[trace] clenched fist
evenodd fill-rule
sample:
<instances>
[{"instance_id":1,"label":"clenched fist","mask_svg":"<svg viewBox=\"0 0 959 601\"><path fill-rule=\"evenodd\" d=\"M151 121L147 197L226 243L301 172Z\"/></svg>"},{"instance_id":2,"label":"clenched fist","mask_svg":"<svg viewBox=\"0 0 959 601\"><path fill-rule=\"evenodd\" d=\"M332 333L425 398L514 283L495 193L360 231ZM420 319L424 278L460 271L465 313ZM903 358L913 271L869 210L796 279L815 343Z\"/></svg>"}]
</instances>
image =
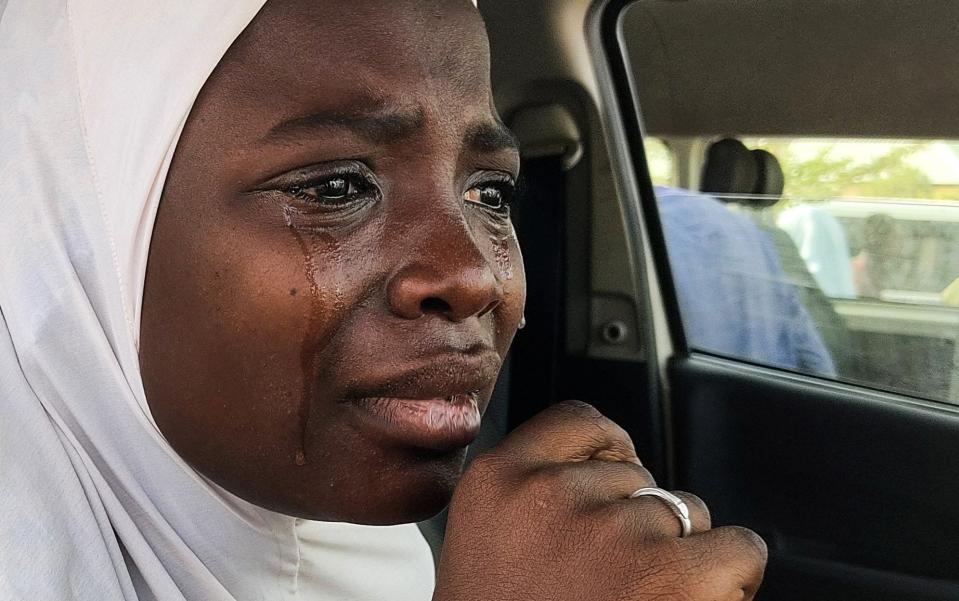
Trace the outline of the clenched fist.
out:
<instances>
[{"instance_id":1,"label":"clenched fist","mask_svg":"<svg viewBox=\"0 0 959 601\"><path fill-rule=\"evenodd\" d=\"M499 446L476 459L464 475L452 501L434 601L630 601L676 599L695 601L719 601L752 599L763 577L767 547L755 533L735 526L712 529L708 509L695 495L676 493L689 507L693 533L681 539L681 523L666 501L648 496L631 499L629 495L640 488L656 486L652 476L640 464L628 434L593 408L582 403L568 402L552 407L518 428Z\"/></svg>"}]
</instances>

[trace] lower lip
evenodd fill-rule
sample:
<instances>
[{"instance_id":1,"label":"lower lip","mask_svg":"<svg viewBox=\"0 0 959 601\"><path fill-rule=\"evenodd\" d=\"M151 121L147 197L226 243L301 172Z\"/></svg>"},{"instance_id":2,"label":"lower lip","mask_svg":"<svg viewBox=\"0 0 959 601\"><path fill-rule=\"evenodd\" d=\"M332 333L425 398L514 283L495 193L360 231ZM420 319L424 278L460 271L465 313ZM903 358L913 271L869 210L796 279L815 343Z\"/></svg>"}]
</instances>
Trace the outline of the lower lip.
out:
<instances>
[{"instance_id":1,"label":"lower lip","mask_svg":"<svg viewBox=\"0 0 959 601\"><path fill-rule=\"evenodd\" d=\"M475 394L458 394L448 399L409 399L382 397L350 400L350 404L360 410L359 414L364 425L378 435L393 442L408 446L438 451L448 451L464 447L474 441L480 429L481 417Z\"/></svg>"}]
</instances>

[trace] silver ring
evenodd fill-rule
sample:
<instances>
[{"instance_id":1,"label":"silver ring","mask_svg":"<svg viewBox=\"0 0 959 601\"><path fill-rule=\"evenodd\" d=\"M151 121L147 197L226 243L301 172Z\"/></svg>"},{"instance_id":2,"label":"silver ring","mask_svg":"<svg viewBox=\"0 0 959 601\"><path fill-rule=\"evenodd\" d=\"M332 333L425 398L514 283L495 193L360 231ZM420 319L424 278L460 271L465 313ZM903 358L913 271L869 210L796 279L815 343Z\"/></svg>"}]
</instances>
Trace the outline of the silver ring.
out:
<instances>
[{"instance_id":1,"label":"silver ring","mask_svg":"<svg viewBox=\"0 0 959 601\"><path fill-rule=\"evenodd\" d=\"M652 487L646 487L638 490L631 494L629 498L633 499L643 496L652 496L663 500L670 508L679 520L681 524L681 539L690 535L692 531L692 524L689 509L687 505L681 498L670 492L660 488Z\"/></svg>"}]
</instances>

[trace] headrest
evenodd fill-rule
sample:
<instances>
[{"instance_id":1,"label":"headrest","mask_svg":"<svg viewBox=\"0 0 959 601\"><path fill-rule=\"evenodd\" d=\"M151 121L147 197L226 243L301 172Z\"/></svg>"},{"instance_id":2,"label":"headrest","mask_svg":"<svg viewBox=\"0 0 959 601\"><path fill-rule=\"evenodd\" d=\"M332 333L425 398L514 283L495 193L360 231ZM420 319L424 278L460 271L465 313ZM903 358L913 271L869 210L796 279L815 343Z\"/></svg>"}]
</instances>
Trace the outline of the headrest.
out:
<instances>
[{"instance_id":1,"label":"headrest","mask_svg":"<svg viewBox=\"0 0 959 601\"><path fill-rule=\"evenodd\" d=\"M784 187L784 177L782 169L778 160L774 155L764 150L758 149L751 151L757 165L757 180L753 193L760 195L774 196L778 198L782 196Z\"/></svg>"},{"instance_id":2,"label":"headrest","mask_svg":"<svg viewBox=\"0 0 959 601\"><path fill-rule=\"evenodd\" d=\"M757 176L757 167L756 160L743 143L735 139L726 138L713 143L708 150L700 184L700 190L705 193L716 194L752 194L755 187Z\"/></svg>"}]
</instances>

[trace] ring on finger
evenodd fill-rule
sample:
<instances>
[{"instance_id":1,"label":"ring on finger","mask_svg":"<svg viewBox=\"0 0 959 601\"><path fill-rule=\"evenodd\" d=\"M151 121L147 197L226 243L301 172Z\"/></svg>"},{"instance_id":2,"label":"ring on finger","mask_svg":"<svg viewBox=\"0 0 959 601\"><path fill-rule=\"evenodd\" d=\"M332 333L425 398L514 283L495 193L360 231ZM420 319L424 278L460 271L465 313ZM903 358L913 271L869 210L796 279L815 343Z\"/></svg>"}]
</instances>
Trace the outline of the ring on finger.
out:
<instances>
[{"instance_id":1,"label":"ring on finger","mask_svg":"<svg viewBox=\"0 0 959 601\"><path fill-rule=\"evenodd\" d=\"M653 487L645 487L637 490L630 495L631 500L637 498L644 496L652 496L661 500L669 507L679 520L681 525L681 533L680 537L684 538L690 535L692 531L692 523L688 506L681 498L674 494L661 488Z\"/></svg>"}]
</instances>

